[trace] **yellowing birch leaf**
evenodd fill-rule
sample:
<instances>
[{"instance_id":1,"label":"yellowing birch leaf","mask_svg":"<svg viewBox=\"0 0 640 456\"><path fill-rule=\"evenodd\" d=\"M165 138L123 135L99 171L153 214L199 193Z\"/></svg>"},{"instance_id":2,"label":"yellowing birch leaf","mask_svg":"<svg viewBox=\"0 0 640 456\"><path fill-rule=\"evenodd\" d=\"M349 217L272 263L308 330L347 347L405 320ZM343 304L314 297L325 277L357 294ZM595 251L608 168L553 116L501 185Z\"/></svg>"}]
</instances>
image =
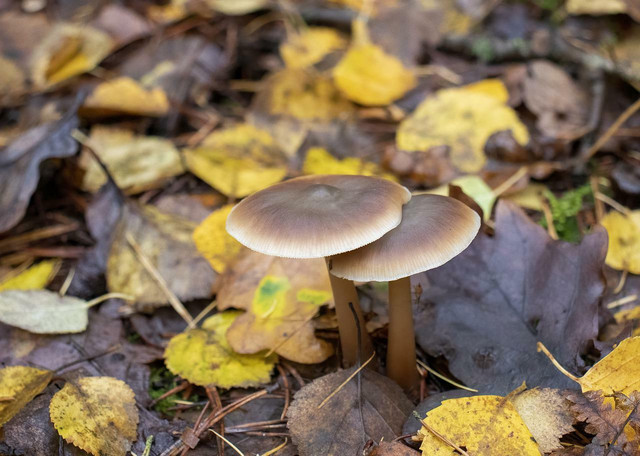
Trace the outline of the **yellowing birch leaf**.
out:
<instances>
[{"instance_id":1,"label":"yellowing birch leaf","mask_svg":"<svg viewBox=\"0 0 640 456\"><path fill-rule=\"evenodd\" d=\"M0 293L0 322L23 329L32 333L43 334L77 333L85 330L88 323L88 309L86 301L70 296L61 296L57 293L46 290L7 290Z\"/></svg>"},{"instance_id":2,"label":"yellowing birch leaf","mask_svg":"<svg viewBox=\"0 0 640 456\"><path fill-rule=\"evenodd\" d=\"M292 34L280 47L280 52L286 66L292 68L307 68L321 61L329 53L346 48L347 41L334 29L326 27L310 27L299 33Z\"/></svg>"},{"instance_id":3,"label":"yellowing birch leaf","mask_svg":"<svg viewBox=\"0 0 640 456\"><path fill-rule=\"evenodd\" d=\"M241 124L236 126L217 131L208 136L198 148L184 150L187 166L191 172L225 195L238 198L246 196L280 181L287 175L287 163L286 156L280 151L271 135L265 131L248 124Z\"/></svg>"},{"instance_id":4,"label":"yellowing birch leaf","mask_svg":"<svg viewBox=\"0 0 640 456\"><path fill-rule=\"evenodd\" d=\"M106 57L113 48L114 42L106 33L92 27L69 24L59 24L54 27L33 52L31 63L31 73L35 86L41 90L93 69Z\"/></svg>"},{"instance_id":5,"label":"yellowing birch leaf","mask_svg":"<svg viewBox=\"0 0 640 456\"><path fill-rule=\"evenodd\" d=\"M496 396L474 396L442 401L442 405L428 412L424 421L433 429L460 447L465 447L467 452L474 456L517 455L522 456L540 456L540 451L529 430L511 402L504 397ZM423 438L421 448L423 456L453 455L454 451L450 446L423 426L417 434Z\"/></svg>"},{"instance_id":6,"label":"yellowing birch leaf","mask_svg":"<svg viewBox=\"0 0 640 456\"><path fill-rule=\"evenodd\" d=\"M233 311L227 311L208 318L204 321L201 328L191 329L172 338L165 351L165 362L168 369L175 374L179 375L191 383L202 386L215 386L224 388L257 386L269 382L272 369L278 357L274 355L266 357L264 353L249 355L235 353L228 344L225 334L232 323L237 319L241 312Z\"/></svg>"},{"instance_id":7,"label":"yellowing birch leaf","mask_svg":"<svg viewBox=\"0 0 640 456\"><path fill-rule=\"evenodd\" d=\"M124 456L131 448L131 443L136 439L138 419L134 393L125 382L111 377L84 377L74 381L68 381L63 388L52 397L49 408L51 421L58 432L66 441L95 456Z\"/></svg>"},{"instance_id":8,"label":"yellowing birch leaf","mask_svg":"<svg viewBox=\"0 0 640 456\"><path fill-rule=\"evenodd\" d=\"M579 379L580 384L583 392L603 390L603 394L608 395L617 392L629 395L633 392L640 389L640 337L632 337L624 340L610 353L590 368L584 376Z\"/></svg>"},{"instance_id":9,"label":"yellowing birch leaf","mask_svg":"<svg viewBox=\"0 0 640 456\"><path fill-rule=\"evenodd\" d=\"M0 282L0 291L11 290L23 290L42 289L47 285L59 267L60 262L57 260L50 260L44 261L30 267L17 275Z\"/></svg>"},{"instance_id":10,"label":"yellowing birch leaf","mask_svg":"<svg viewBox=\"0 0 640 456\"><path fill-rule=\"evenodd\" d=\"M96 116L127 115L133 115L157 117L165 115L169 110L169 102L165 93L161 88L145 89L136 81L128 77L120 77L109 81L103 82L97 86L85 101L81 109L83 114Z\"/></svg>"},{"instance_id":11,"label":"yellowing birch leaf","mask_svg":"<svg viewBox=\"0 0 640 456\"><path fill-rule=\"evenodd\" d=\"M626 270L634 274L640 274L640 210L635 210L627 214L623 214L616 211L612 211L605 215L601 222L609 234L609 243L605 263L611 267L618 270Z\"/></svg>"},{"instance_id":12,"label":"yellowing birch leaf","mask_svg":"<svg viewBox=\"0 0 640 456\"><path fill-rule=\"evenodd\" d=\"M348 157L341 160L334 157L325 149L320 147L313 147L308 150L302 169L304 174L338 174L357 175L378 176L397 182L397 178L393 175L384 171L380 166L374 163L365 161L359 158L353 157Z\"/></svg>"},{"instance_id":13,"label":"yellowing birch leaf","mask_svg":"<svg viewBox=\"0 0 640 456\"><path fill-rule=\"evenodd\" d=\"M0 369L0 428L46 387L53 376L53 372L45 370L24 366L11 366Z\"/></svg>"},{"instance_id":14,"label":"yellowing birch leaf","mask_svg":"<svg viewBox=\"0 0 640 456\"><path fill-rule=\"evenodd\" d=\"M529 135L525 125L519 120L515 111L506 104L506 89L501 82L494 80L488 80L458 88L443 89L428 97L399 126L396 138L398 148L407 151L424 151L437 146L449 146L451 161L456 168L466 173L474 173L482 169L486 161L484 146L491 135L499 131L510 130L517 142L523 145L529 141Z\"/></svg>"},{"instance_id":15,"label":"yellowing birch leaf","mask_svg":"<svg viewBox=\"0 0 640 456\"><path fill-rule=\"evenodd\" d=\"M337 87L349 99L357 103L367 106L382 106L387 105L398 99L415 86L416 80L412 71L404 67L401 61L395 57L386 53L379 47L373 44L366 43L352 46L333 71L333 76Z\"/></svg>"},{"instance_id":16,"label":"yellowing birch leaf","mask_svg":"<svg viewBox=\"0 0 640 456\"><path fill-rule=\"evenodd\" d=\"M227 267L245 247L226 232L226 220L234 205L230 204L222 207L213 212L194 230L193 239L196 247L203 256L208 260L215 271L222 274L227 268Z\"/></svg>"},{"instance_id":17,"label":"yellowing birch leaf","mask_svg":"<svg viewBox=\"0 0 640 456\"><path fill-rule=\"evenodd\" d=\"M162 184L165 180L184 172L179 152L171 141L160 137L144 136L137 136L132 131L98 125L92 128L90 136L90 145L107 166L118 186L130 192L135 193L153 188ZM102 169L90 153L85 151L80 158L79 166L85 170L82 183L82 189L93 192L100 189L107 179Z\"/></svg>"}]
</instances>

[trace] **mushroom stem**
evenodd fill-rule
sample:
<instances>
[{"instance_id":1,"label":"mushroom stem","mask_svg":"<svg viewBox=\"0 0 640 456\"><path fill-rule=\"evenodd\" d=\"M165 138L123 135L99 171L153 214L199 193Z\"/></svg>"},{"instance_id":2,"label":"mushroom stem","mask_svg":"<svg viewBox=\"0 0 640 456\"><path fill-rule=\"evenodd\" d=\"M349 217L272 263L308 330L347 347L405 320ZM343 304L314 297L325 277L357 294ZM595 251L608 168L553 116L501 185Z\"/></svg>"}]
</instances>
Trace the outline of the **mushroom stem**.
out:
<instances>
[{"instance_id":1,"label":"mushroom stem","mask_svg":"<svg viewBox=\"0 0 640 456\"><path fill-rule=\"evenodd\" d=\"M361 359L368 359L373 353L373 347L372 342L366 330L365 323L360 306L356 289L353 281L335 277L330 271L330 262L327 260L330 281L333 293L338 324L341 345L343 356L343 361L346 366L351 366L355 364L358 358L358 353L357 328L351 311L349 307L349 302L353 303L358 319L361 330L361 344L362 350Z\"/></svg>"},{"instance_id":2,"label":"mushroom stem","mask_svg":"<svg viewBox=\"0 0 640 456\"><path fill-rule=\"evenodd\" d=\"M419 377L416 366L416 349L412 310L411 290L409 277L399 279L389 282L389 316L388 345L386 362L387 376L393 380L406 390L411 390L418 385Z\"/></svg>"}]
</instances>

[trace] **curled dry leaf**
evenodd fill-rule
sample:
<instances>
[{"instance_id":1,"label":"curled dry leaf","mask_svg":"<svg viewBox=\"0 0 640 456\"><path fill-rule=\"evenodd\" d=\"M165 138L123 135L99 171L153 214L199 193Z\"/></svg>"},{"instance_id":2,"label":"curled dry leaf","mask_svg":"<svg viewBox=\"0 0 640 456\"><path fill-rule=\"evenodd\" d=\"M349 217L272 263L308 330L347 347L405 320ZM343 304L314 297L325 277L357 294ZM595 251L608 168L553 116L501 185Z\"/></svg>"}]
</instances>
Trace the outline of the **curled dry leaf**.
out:
<instances>
[{"instance_id":1,"label":"curled dry leaf","mask_svg":"<svg viewBox=\"0 0 640 456\"><path fill-rule=\"evenodd\" d=\"M59 260L47 260L30 267L17 275L3 279L0 283L0 292L7 290L23 290L42 289L47 285L57 270L60 264Z\"/></svg>"},{"instance_id":2,"label":"curled dry leaf","mask_svg":"<svg viewBox=\"0 0 640 456\"><path fill-rule=\"evenodd\" d=\"M228 343L225 334L234 321L238 318L241 312L233 311L227 311L208 318L204 321L201 328L191 329L170 339L165 354L166 365L171 372L184 378L194 384L204 386L215 386L223 388L258 386L269 382L271 372L278 357L274 355L266 357L264 353L249 355L235 353Z\"/></svg>"},{"instance_id":3,"label":"curled dry leaf","mask_svg":"<svg viewBox=\"0 0 640 456\"><path fill-rule=\"evenodd\" d=\"M130 450L132 441L136 440L138 419L134 393L125 382L111 377L83 377L66 383L64 387L53 396L49 407L51 420L59 434L68 442L95 456L123 456Z\"/></svg>"},{"instance_id":4,"label":"curled dry leaf","mask_svg":"<svg viewBox=\"0 0 640 456\"><path fill-rule=\"evenodd\" d=\"M84 300L69 296L61 296L57 293L46 290L7 290L0 293L0 321L33 333L45 334L77 333L86 330L88 322L88 306Z\"/></svg>"},{"instance_id":5,"label":"curled dry leaf","mask_svg":"<svg viewBox=\"0 0 640 456\"><path fill-rule=\"evenodd\" d=\"M138 82L128 77L120 77L112 80L100 83L87 98L81 108L82 115L97 116L132 115L159 117L165 115L169 110L169 101L163 89L159 88L146 89Z\"/></svg>"},{"instance_id":6,"label":"curled dry leaf","mask_svg":"<svg viewBox=\"0 0 640 456\"><path fill-rule=\"evenodd\" d=\"M246 247L241 244L226 231L226 220L234 205L228 204L211 213L208 217L197 226L193 233L193 238L195 245L198 250L209 262L215 271L222 274L227 268Z\"/></svg>"},{"instance_id":7,"label":"curled dry leaf","mask_svg":"<svg viewBox=\"0 0 640 456\"><path fill-rule=\"evenodd\" d=\"M609 212L601 221L602 226L604 226L609 235L609 245L606 260L606 264L611 267L618 270L625 270L634 274L640 274L640 209L624 214L614 211Z\"/></svg>"},{"instance_id":8,"label":"curled dry leaf","mask_svg":"<svg viewBox=\"0 0 640 456\"><path fill-rule=\"evenodd\" d=\"M471 455L478 456L512 455L531 456L540 456L540 451L529 430L513 405L508 399L498 396L475 396L463 398L446 400L438 407L428 412L424 421L431 429L423 426L417 435L423 438L421 448L423 456L453 455L453 448L434 433L435 431L459 447L464 447Z\"/></svg>"},{"instance_id":9,"label":"curled dry leaf","mask_svg":"<svg viewBox=\"0 0 640 456\"><path fill-rule=\"evenodd\" d=\"M292 68L305 68L310 67L321 61L330 53L346 48L347 43L345 39L339 32L334 29L326 27L309 27L299 33L295 33L285 42L280 46L280 53L287 67Z\"/></svg>"},{"instance_id":10,"label":"curled dry leaf","mask_svg":"<svg viewBox=\"0 0 640 456\"><path fill-rule=\"evenodd\" d=\"M6 423L37 395L44 390L53 376L54 372L25 366L11 366L0 369L0 398L4 398L0 402L0 428Z\"/></svg>"},{"instance_id":11,"label":"curled dry leaf","mask_svg":"<svg viewBox=\"0 0 640 456\"><path fill-rule=\"evenodd\" d=\"M406 397L398 385L389 379L369 369L363 369L361 373L362 415L360 414L357 379L352 379L320 408L317 407L346 380L354 372L355 367L318 378L297 392L288 413L288 425L293 443L297 446L300 456L340 456L354 454L358 454L367 439L391 441L400 434L405 419L411 412L413 405Z\"/></svg>"}]
</instances>

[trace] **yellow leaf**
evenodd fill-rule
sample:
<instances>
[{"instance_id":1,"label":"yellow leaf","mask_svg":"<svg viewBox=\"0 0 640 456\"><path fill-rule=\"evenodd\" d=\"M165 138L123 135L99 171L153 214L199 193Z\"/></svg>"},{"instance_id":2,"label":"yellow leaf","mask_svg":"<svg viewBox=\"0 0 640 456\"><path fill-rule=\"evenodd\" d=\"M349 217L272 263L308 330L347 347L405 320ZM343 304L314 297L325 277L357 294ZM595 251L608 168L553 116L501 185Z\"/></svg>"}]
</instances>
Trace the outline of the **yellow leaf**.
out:
<instances>
[{"instance_id":1,"label":"yellow leaf","mask_svg":"<svg viewBox=\"0 0 640 456\"><path fill-rule=\"evenodd\" d=\"M490 219L493 207L496 197L492 189L479 177L475 175L468 175L457 178L448 183L423 193L442 195L443 196L449 196L449 183L460 187L464 193L473 199L483 210L484 218L486 220Z\"/></svg>"},{"instance_id":2,"label":"yellow leaf","mask_svg":"<svg viewBox=\"0 0 640 456\"><path fill-rule=\"evenodd\" d=\"M221 283L217 296L218 308L225 309L231 307L242 308L248 311L237 319L226 334L232 348L241 353L255 353L261 350L269 349L286 358L300 363L320 363L333 354L332 345L315 337L312 319L323 304L332 305L332 294L324 259L298 259L278 258L260 254L246 249L221 277Z\"/></svg>"},{"instance_id":3,"label":"yellow leaf","mask_svg":"<svg viewBox=\"0 0 640 456\"><path fill-rule=\"evenodd\" d=\"M229 15L243 15L252 13L266 7L268 3L268 0L206 0L206 3L214 10Z\"/></svg>"},{"instance_id":4,"label":"yellow leaf","mask_svg":"<svg viewBox=\"0 0 640 456\"><path fill-rule=\"evenodd\" d=\"M9 290L25 290L40 289L44 288L55 274L61 263L57 260L49 260L47 261L43 261L27 269L15 276L0 282L0 291Z\"/></svg>"},{"instance_id":5,"label":"yellow leaf","mask_svg":"<svg viewBox=\"0 0 640 456\"><path fill-rule=\"evenodd\" d=\"M374 1L368 0L331 0L331 2L350 8L357 11L368 12L374 14L381 8L396 6L399 2L399 0L378 0Z\"/></svg>"},{"instance_id":6,"label":"yellow leaf","mask_svg":"<svg viewBox=\"0 0 640 456\"><path fill-rule=\"evenodd\" d=\"M53 372L25 366L11 366L0 369L0 428L6 423L47 386L53 376Z\"/></svg>"},{"instance_id":7,"label":"yellow leaf","mask_svg":"<svg viewBox=\"0 0 640 456\"><path fill-rule=\"evenodd\" d=\"M536 183L529 183L524 189L504 196L504 198L509 200L521 207L532 210L541 211L544 203L546 200L545 193L548 189L547 185Z\"/></svg>"},{"instance_id":8,"label":"yellow leaf","mask_svg":"<svg viewBox=\"0 0 640 456\"><path fill-rule=\"evenodd\" d=\"M25 76L21 68L11 60L6 58L0 54L0 67L2 70L0 73L0 103L3 103L5 99L11 99L21 94L25 91Z\"/></svg>"},{"instance_id":9,"label":"yellow leaf","mask_svg":"<svg viewBox=\"0 0 640 456\"><path fill-rule=\"evenodd\" d=\"M393 175L384 171L379 165L354 157L348 157L341 160L334 157L325 149L320 147L313 147L308 150L302 169L304 174L340 174L355 175L378 176L397 182L397 178Z\"/></svg>"},{"instance_id":10,"label":"yellow leaf","mask_svg":"<svg viewBox=\"0 0 640 456\"><path fill-rule=\"evenodd\" d=\"M175 374L179 375L194 384L204 386L215 386L223 388L258 386L270 381L270 374L277 359L275 355L265 357L264 353L249 355L235 353L228 344L225 334L230 326L242 312L227 311L208 318L204 321L201 328L192 329L176 336L171 339L165 351L165 362L168 369Z\"/></svg>"},{"instance_id":11,"label":"yellow leaf","mask_svg":"<svg viewBox=\"0 0 640 456\"><path fill-rule=\"evenodd\" d=\"M137 436L138 413L136 408L134 391L124 382L113 377L84 377L74 381L69 380L62 389L52 397L49 408L51 421L58 432L66 441L95 456L124 456L131 448L131 443Z\"/></svg>"},{"instance_id":12,"label":"yellow leaf","mask_svg":"<svg viewBox=\"0 0 640 456\"><path fill-rule=\"evenodd\" d=\"M614 314L617 323L622 323L629 322L635 320L640 320L640 306L629 309L622 310Z\"/></svg>"},{"instance_id":13,"label":"yellow leaf","mask_svg":"<svg viewBox=\"0 0 640 456\"><path fill-rule=\"evenodd\" d=\"M336 85L345 95L349 99L362 105L373 106L387 105L399 98L415 86L416 82L414 74L402 64L400 60L393 56L386 53L378 46L366 43L357 45L351 47L343 58L333 70L333 75Z\"/></svg>"},{"instance_id":14,"label":"yellow leaf","mask_svg":"<svg viewBox=\"0 0 640 456\"><path fill-rule=\"evenodd\" d=\"M511 402L504 397L496 396L475 396L446 400L438 407L430 411L424 421L433 429L460 447L465 447L467 452L474 456L519 455L517 456L540 456L540 452L529 430ZM426 456L453 455L455 450L423 426L417 436L424 438L421 446L422 454Z\"/></svg>"},{"instance_id":15,"label":"yellow leaf","mask_svg":"<svg viewBox=\"0 0 640 456\"><path fill-rule=\"evenodd\" d=\"M107 34L93 27L68 24L59 24L54 27L33 52L31 63L31 73L35 86L41 90L86 72L94 69L109 53L113 49L114 42Z\"/></svg>"},{"instance_id":16,"label":"yellow leaf","mask_svg":"<svg viewBox=\"0 0 640 456\"><path fill-rule=\"evenodd\" d=\"M614 210L605 215L601 222L609 234L609 244L605 263L611 267L618 270L626 270L634 274L640 274L640 210L636 210L624 215Z\"/></svg>"},{"instance_id":17,"label":"yellow leaf","mask_svg":"<svg viewBox=\"0 0 640 456\"><path fill-rule=\"evenodd\" d=\"M510 130L517 142L524 145L529 141L529 135L525 126L518 118L516 112L505 104L506 89L502 83L494 80L487 80L468 86L441 90L424 100L411 115L400 124L396 138L398 148L407 151L424 151L437 146L448 146L453 166L466 173L474 173L482 169L486 161L484 146L491 135L499 131Z\"/></svg>"},{"instance_id":18,"label":"yellow leaf","mask_svg":"<svg viewBox=\"0 0 640 456\"><path fill-rule=\"evenodd\" d=\"M165 115L169 109L169 102L165 93L161 88L146 89L133 79L126 77L121 77L99 84L85 101L82 107L82 114L102 116L119 115L123 114L158 117Z\"/></svg>"},{"instance_id":19,"label":"yellow leaf","mask_svg":"<svg viewBox=\"0 0 640 456\"><path fill-rule=\"evenodd\" d=\"M195 149L188 149L184 151L188 168L197 176L222 193L228 196L238 198L246 196L280 181L287 175L287 161L285 155L280 151L269 133L247 124L241 124L236 126L217 131L206 137L201 146Z\"/></svg>"},{"instance_id":20,"label":"yellow leaf","mask_svg":"<svg viewBox=\"0 0 640 456\"><path fill-rule=\"evenodd\" d=\"M158 186L168 179L184 172L180 155L172 142L164 138L139 136L128 130L97 125L92 128L90 136L90 145L106 165L119 187L131 193L135 193L153 188ZM82 183L82 189L93 192L100 189L107 179L101 167L89 152L85 152L81 155L79 166L85 170Z\"/></svg>"},{"instance_id":21,"label":"yellow leaf","mask_svg":"<svg viewBox=\"0 0 640 456\"><path fill-rule=\"evenodd\" d=\"M574 15L580 15L584 14L595 15L604 15L625 13L627 10L626 4L624 0L568 0L565 7L568 13Z\"/></svg>"},{"instance_id":22,"label":"yellow leaf","mask_svg":"<svg viewBox=\"0 0 640 456\"><path fill-rule=\"evenodd\" d=\"M334 29L326 27L309 27L300 33L292 34L287 41L280 46L280 52L286 66L292 68L304 68L309 67L319 62L328 54L346 47L346 40Z\"/></svg>"},{"instance_id":23,"label":"yellow leaf","mask_svg":"<svg viewBox=\"0 0 640 456\"><path fill-rule=\"evenodd\" d=\"M227 267L245 247L228 234L226 230L226 220L234 205L230 204L222 207L213 212L194 230L193 237L196 247L209 262L215 271L222 274L227 268Z\"/></svg>"},{"instance_id":24,"label":"yellow leaf","mask_svg":"<svg viewBox=\"0 0 640 456\"><path fill-rule=\"evenodd\" d=\"M584 376L579 379L580 384L583 392L602 390L604 395L608 395L618 392L628 395L639 389L640 383L640 337L632 337L624 340L610 353L590 368Z\"/></svg>"}]
</instances>

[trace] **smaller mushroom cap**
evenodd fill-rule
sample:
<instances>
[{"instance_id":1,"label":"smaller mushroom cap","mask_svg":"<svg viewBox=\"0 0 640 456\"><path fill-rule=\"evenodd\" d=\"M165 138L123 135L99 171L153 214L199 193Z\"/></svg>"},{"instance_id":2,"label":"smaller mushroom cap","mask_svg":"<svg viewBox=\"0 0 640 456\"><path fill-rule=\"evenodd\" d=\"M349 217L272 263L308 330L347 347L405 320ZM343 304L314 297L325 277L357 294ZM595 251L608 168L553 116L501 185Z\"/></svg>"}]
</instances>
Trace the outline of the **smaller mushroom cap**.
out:
<instances>
[{"instance_id":1,"label":"smaller mushroom cap","mask_svg":"<svg viewBox=\"0 0 640 456\"><path fill-rule=\"evenodd\" d=\"M474 239L481 225L480 217L476 212L458 200L445 196L425 194L414 196L403 208L403 216L401 224L378 240L361 248L338 255L331 258L331 273L342 278L358 281L392 281L440 266L461 253Z\"/></svg>"},{"instance_id":2,"label":"smaller mushroom cap","mask_svg":"<svg viewBox=\"0 0 640 456\"><path fill-rule=\"evenodd\" d=\"M234 207L227 218L226 226L228 233L244 245L263 254L292 258L312 258L325 257L355 249L377 240L400 223L402 216L402 207L412 196L405 187L385 179L355 175L315 175L292 179L275 185L247 197Z\"/></svg>"}]
</instances>

